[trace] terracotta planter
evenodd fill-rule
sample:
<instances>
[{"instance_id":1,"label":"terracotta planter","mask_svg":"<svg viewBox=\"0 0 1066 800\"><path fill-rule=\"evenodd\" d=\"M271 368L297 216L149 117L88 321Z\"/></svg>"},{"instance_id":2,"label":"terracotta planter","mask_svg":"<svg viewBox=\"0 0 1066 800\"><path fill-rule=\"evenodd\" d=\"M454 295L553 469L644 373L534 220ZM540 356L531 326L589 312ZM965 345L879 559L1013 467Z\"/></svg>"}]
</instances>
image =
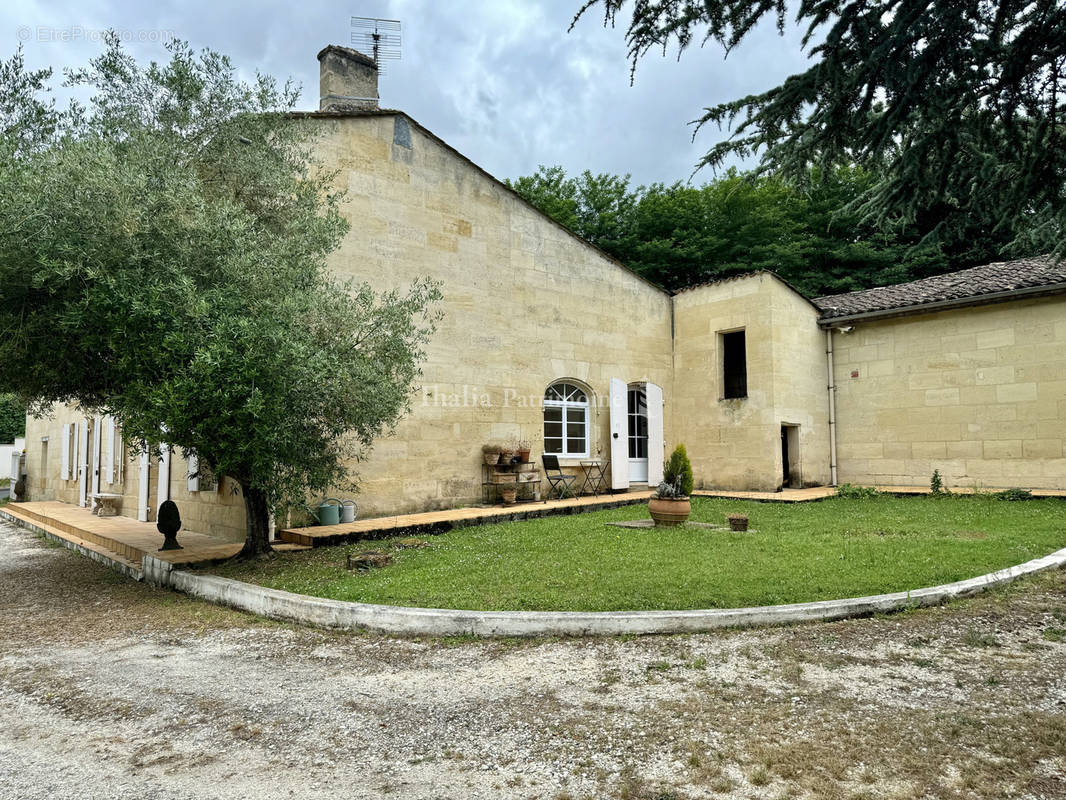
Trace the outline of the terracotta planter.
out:
<instances>
[{"instance_id":1,"label":"terracotta planter","mask_svg":"<svg viewBox=\"0 0 1066 800\"><path fill-rule=\"evenodd\" d=\"M493 453L483 453L484 463L487 465L496 465L499 461L501 455L497 452Z\"/></svg>"},{"instance_id":2,"label":"terracotta planter","mask_svg":"<svg viewBox=\"0 0 1066 800\"><path fill-rule=\"evenodd\" d=\"M516 500L517 492L516 488L510 487L512 488L501 488L500 491L501 499L505 505L510 505L515 504Z\"/></svg>"},{"instance_id":3,"label":"terracotta planter","mask_svg":"<svg viewBox=\"0 0 1066 800\"><path fill-rule=\"evenodd\" d=\"M748 531L749 518L745 516L732 517L728 517L729 526L731 531L740 532Z\"/></svg>"},{"instance_id":4,"label":"terracotta planter","mask_svg":"<svg viewBox=\"0 0 1066 800\"><path fill-rule=\"evenodd\" d=\"M650 498L649 503L649 513L657 526L679 526L688 520L691 512L691 506L689 498L675 499L668 499Z\"/></svg>"},{"instance_id":5,"label":"terracotta planter","mask_svg":"<svg viewBox=\"0 0 1066 800\"><path fill-rule=\"evenodd\" d=\"M519 450L518 452L519 460L523 463L528 463L531 450Z\"/></svg>"}]
</instances>

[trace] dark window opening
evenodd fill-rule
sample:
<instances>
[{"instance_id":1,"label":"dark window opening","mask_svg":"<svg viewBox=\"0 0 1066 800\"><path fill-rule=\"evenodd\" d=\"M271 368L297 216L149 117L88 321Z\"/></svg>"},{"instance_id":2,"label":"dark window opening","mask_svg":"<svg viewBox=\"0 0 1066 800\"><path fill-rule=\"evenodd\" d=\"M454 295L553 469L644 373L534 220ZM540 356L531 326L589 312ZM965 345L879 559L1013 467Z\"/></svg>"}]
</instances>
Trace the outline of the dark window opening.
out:
<instances>
[{"instance_id":1,"label":"dark window opening","mask_svg":"<svg viewBox=\"0 0 1066 800\"><path fill-rule=\"evenodd\" d=\"M722 354L723 398L727 399L747 397L746 356L744 330L721 334Z\"/></svg>"}]
</instances>

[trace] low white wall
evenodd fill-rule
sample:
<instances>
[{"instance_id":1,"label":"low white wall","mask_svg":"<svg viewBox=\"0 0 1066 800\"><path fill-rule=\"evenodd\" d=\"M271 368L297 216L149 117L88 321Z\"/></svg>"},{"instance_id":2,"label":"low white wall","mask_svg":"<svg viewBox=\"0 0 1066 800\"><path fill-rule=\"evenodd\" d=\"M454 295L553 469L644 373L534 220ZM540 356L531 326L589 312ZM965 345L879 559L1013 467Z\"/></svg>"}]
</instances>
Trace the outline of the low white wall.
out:
<instances>
[{"instance_id":1,"label":"low white wall","mask_svg":"<svg viewBox=\"0 0 1066 800\"><path fill-rule=\"evenodd\" d=\"M465 635L496 636L662 634L707 631L712 629L834 620L938 604L1010 582L1017 578L1066 565L1066 547L1049 555L1012 567L963 581L911 591L856 598L752 608L667 611L595 612L489 612L443 609L413 608L337 601L284 592L224 578L175 570L169 573L169 586L197 597L267 617L323 627L343 629L365 629L402 635Z\"/></svg>"}]
</instances>

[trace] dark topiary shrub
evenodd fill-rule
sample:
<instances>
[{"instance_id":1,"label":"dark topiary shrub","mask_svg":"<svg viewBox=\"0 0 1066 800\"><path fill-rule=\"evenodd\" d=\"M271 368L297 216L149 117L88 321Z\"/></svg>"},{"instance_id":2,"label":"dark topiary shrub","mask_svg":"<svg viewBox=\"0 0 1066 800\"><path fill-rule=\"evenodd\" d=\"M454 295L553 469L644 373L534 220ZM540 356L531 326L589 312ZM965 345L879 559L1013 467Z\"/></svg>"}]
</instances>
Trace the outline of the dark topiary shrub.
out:
<instances>
[{"instance_id":1,"label":"dark topiary shrub","mask_svg":"<svg viewBox=\"0 0 1066 800\"><path fill-rule=\"evenodd\" d=\"M177 543L176 536L181 527L181 518L176 504L172 500L167 500L160 505L157 516L157 530L164 535L165 540L161 550L182 549Z\"/></svg>"}]
</instances>

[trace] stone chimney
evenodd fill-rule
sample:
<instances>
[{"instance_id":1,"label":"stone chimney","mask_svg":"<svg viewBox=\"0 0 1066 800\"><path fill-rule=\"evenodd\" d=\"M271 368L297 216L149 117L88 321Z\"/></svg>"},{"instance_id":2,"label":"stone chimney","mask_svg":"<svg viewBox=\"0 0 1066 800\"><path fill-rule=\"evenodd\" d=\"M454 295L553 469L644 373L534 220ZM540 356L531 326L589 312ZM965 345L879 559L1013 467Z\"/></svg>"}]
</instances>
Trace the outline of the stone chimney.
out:
<instances>
[{"instance_id":1,"label":"stone chimney","mask_svg":"<svg viewBox=\"0 0 1066 800\"><path fill-rule=\"evenodd\" d=\"M378 109L378 69L373 59L358 51L343 46L329 45L319 52L317 57L320 63L320 111L373 110Z\"/></svg>"}]
</instances>

